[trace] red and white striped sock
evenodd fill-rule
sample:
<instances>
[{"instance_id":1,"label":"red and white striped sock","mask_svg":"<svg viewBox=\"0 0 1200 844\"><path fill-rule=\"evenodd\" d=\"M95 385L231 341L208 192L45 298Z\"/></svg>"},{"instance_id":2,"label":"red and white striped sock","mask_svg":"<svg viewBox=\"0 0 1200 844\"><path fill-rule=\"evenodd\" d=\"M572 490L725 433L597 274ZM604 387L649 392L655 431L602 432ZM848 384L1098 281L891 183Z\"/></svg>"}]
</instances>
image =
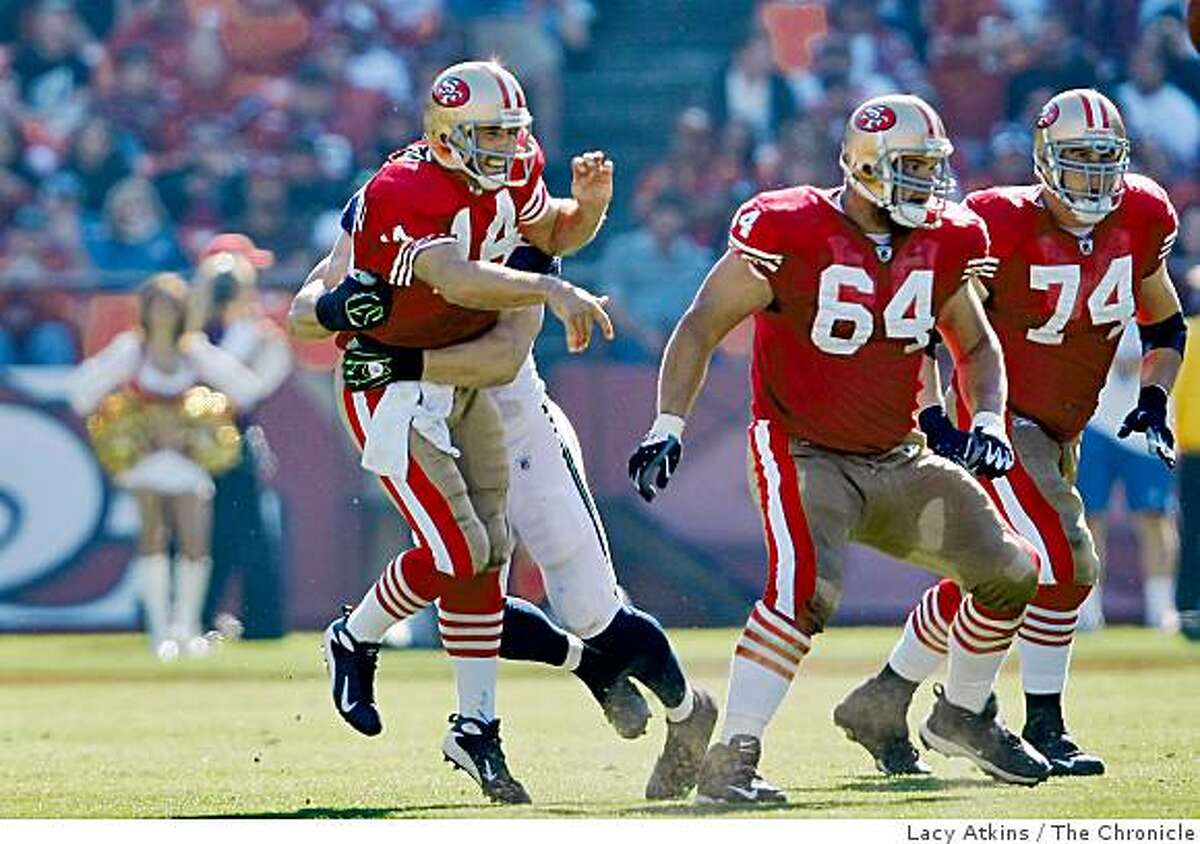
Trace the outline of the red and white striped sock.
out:
<instances>
[{"instance_id":1,"label":"red and white striped sock","mask_svg":"<svg viewBox=\"0 0 1200 844\"><path fill-rule=\"evenodd\" d=\"M419 547L406 551L389 562L376 582L367 592L352 612L347 623L347 628L356 641L378 643L392 625L420 611L436 597L432 582L436 574L432 554L427 548Z\"/></svg>"},{"instance_id":2,"label":"red and white striped sock","mask_svg":"<svg viewBox=\"0 0 1200 844\"><path fill-rule=\"evenodd\" d=\"M902 634L889 656L888 665L900 676L915 683L921 683L937 669L947 654L950 623L953 619L961 600L961 593L956 583L950 580L944 580L927 589L909 615Z\"/></svg>"},{"instance_id":3,"label":"red and white striped sock","mask_svg":"<svg viewBox=\"0 0 1200 844\"><path fill-rule=\"evenodd\" d=\"M969 594L961 603L952 625L949 641L949 666L946 687L946 697L950 703L976 713L982 712L1010 646L1021 624L1022 612L1015 616L980 607Z\"/></svg>"},{"instance_id":4,"label":"red and white striped sock","mask_svg":"<svg viewBox=\"0 0 1200 844\"><path fill-rule=\"evenodd\" d=\"M459 714L489 722L495 718L495 698L497 667L503 626L503 596L499 581L499 572L491 571L467 580L454 580L439 600L438 619L442 643L454 666L458 694Z\"/></svg>"},{"instance_id":5,"label":"red and white striped sock","mask_svg":"<svg viewBox=\"0 0 1200 844\"><path fill-rule=\"evenodd\" d=\"M1029 606L1019 632L1018 649L1020 660L1023 691L1029 694L1062 694L1065 688L1072 642L1079 615L1078 607L1070 609L1049 609L1035 604Z\"/></svg>"},{"instance_id":6,"label":"red and white striped sock","mask_svg":"<svg viewBox=\"0 0 1200 844\"><path fill-rule=\"evenodd\" d=\"M733 658L721 742L728 742L732 736L744 734L761 737L785 696L802 659L810 650L811 642L808 636L796 628L794 624L758 601L747 621Z\"/></svg>"}]
</instances>

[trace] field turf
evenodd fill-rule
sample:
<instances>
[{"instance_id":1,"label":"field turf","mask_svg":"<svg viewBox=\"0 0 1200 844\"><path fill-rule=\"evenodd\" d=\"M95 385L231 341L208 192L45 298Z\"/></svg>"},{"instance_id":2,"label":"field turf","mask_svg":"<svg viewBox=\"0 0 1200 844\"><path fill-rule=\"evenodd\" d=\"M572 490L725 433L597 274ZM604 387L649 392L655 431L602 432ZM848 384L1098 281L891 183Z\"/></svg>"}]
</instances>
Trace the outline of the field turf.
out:
<instances>
[{"instance_id":1,"label":"field turf","mask_svg":"<svg viewBox=\"0 0 1200 844\"><path fill-rule=\"evenodd\" d=\"M517 809L487 806L471 781L442 762L439 750L452 700L450 668L440 652L385 652L381 658L380 696L387 729L373 740L353 734L334 713L314 633L271 643L231 643L207 661L158 665L138 635L0 636L0 758L3 762L0 817L515 817L691 816L726 811L680 803L647 803L640 794L663 737L663 721L657 709L650 734L635 742L618 740L578 681L538 666L502 666L499 692L505 752L536 802ZM1115 629L1079 638L1069 694L1071 725L1080 739L1107 759L1109 774L1099 779L1053 780L1034 789L995 784L963 761L933 757L934 778L890 782L875 773L866 754L843 738L829 716L841 695L877 666L892 642L894 630L836 628L819 640L767 737L763 772L787 790L791 803L771 816L950 818L1023 817L1194 817L1200 805L1200 647L1144 630ZM695 678L722 699L734 630L676 631L673 636ZM1018 726L1023 716L1014 664L1008 664L1000 685L1002 713ZM933 700L928 688L921 689L914 707L913 727Z\"/></svg>"}]
</instances>

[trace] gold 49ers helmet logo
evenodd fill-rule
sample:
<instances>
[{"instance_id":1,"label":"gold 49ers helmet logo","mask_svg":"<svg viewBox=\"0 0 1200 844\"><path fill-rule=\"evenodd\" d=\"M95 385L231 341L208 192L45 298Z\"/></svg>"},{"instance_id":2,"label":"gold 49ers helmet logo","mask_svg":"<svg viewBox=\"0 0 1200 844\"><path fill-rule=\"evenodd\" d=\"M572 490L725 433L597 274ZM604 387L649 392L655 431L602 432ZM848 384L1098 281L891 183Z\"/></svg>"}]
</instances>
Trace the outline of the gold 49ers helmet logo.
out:
<instances>
[{"instance_id":1,"label":"gold 49ers helmet logo","mask_svg":"<svg viewBox=\"0 0 1200 844\"><path fill-rule=\"evenodd\" d=\"M470 88L464 80L456 76L448 76L435 83L432 93L433 100L439 105L450 108L459 107L466 104L470 97Z\"/></svg>"},{"instance_id":2,"label":"gold 49ers helmet logo","mask_svg":"<svg viewBox=\"0 0 1200 844\"><path fill-rule=\"evenodd\" d=\"M885 105L870 105L862 108L854 118L854 125L860 130L867 132L880 132L891 128L896 124L897 118L894 110Z\"/></svg>"},{"instance_id":3,"label":"gold 49ers helmet logo","mask_svg":"<svg viewBox=\"0 0 1200 844\"><path fill-rule=\"evenodd\" d=\"M1058 119L1060 112L1059 106L1053 102L1049 102L1041 111L1036 122L1037 129L1044 129L1050 126Z\"/></svg>"}]
</instances>

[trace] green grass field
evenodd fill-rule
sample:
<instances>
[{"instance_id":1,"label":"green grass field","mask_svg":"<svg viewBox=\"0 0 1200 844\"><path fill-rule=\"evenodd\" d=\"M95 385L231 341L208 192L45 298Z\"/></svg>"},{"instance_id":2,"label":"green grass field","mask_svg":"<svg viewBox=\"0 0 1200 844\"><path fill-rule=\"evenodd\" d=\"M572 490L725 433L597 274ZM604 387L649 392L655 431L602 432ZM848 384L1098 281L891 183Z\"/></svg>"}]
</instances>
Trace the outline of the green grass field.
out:
<instances>
[{"instance_id":1,"label":"green grass field","mask_svg":"<svg viewBox=\"0 0 1200 844\"><path fill-rule=\"evenodd\" d=\"M536 666L502 666L499 697L508 759L535 799L534 806L512 809L485 805L474 784L442 762L439 748L453 699L449 665L439 652L387 652L382 657L380 697L387 727L383 736L366 740L343 726L333 710L314 634L267 644L234 643L206 662L158 665L137 635L0 636L0 758L3 762L0 817L496 817L689 816L715 811L686 803L650 804L639 796L662 739L663 719L656 715L649 735L634 743L617 739L577 680ZM1106 758L1110 774L1097 780L1051 781L1035 789L997 785L960 760L933 759L935 778L891 782L875 774L865 753L845 740L829 719L832 706L888 652L894 630L837 628L820 640L767 737L763 771L787 790L791 804L771 816L951 818L1012 817L1195 817L1200 796L1200 648L1147 631L1115 630L1080 637L1068 699L1075 733ZM722 698L734 630L676 632L674 637L696 680ZM1015 671L1009 664L1001 681L1002 711L1018 726L1022 716ZM933 697L922 688L912 718L924 715Z\"/></svg>"}]
</instances>

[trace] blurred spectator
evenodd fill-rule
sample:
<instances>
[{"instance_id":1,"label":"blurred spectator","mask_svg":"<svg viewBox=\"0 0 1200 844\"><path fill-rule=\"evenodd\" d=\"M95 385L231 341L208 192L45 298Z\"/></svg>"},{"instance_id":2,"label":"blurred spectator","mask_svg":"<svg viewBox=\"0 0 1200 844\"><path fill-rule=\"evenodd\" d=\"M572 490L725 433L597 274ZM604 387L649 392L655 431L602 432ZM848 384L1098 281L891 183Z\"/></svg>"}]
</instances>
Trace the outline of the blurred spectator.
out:
<instances>
[{"instance_id":1,"label":"blurred spectator","mask_svg":"<svg viewBox=\"0 0 1200 844\"><path fill-rule=\"evenodd\" d=\"M1008 82L1006 116L1024 125L1031 125L1033 118L1046 100L1061 90L1078 87L1093 87L1097 81L1095 69L1092 63L1085 55L1066 18L1060 14L1052 13L1038 18L1033 34L1032 54L1026 66L1012 77Z\"/></svg>"},{"instance_id":2,"label":"blurred spectator","mask_svg":"<svg viewBox=\"0 0 1200 844\"><path fill-rule=\"evenodd\" d=\"M130 177L113 185L105 199L101 216L90 215L84 226L84 241L92 261L100 270L148 272L184 268L187 262L173 232L153 183L139 177Z\"/></svg>"},{"instance_id":3,"label":"blurred spectator","mask_svg":"<svg viewBox=\"0 0 1200 844\"><path fill-rule=\"evenodd\" d=\"M92 78L95 55L85 55L85 28L75 12L72 0L38 0L29 16L26 37L21 41L11 67L18 79L21 99L33 117L55 138L65 137L81 120L89 98L88 85Z\"/></svg>"},{"instance_id":4,"label":"blurred spectator","mask_svg":"<svg viewBox=\"0 0 1200 844\"><path fill-rule=\"evenodd\" d=\"M800 107L805 110L819 109L836 96L839 101L848 97L857 101L895 90L895 83L885 76L873 73L859 73L857 77L852 76L853 63L849 43L845 37L838 35L830 35L817 46L813 62L810 68L793 76L790 80Z\"/></svg>"},{"instance_id":5,"label":"blurred spectator","mask_svg":"<svg viewBox=\"0 0 1200 844\"><path fill-rule=\"evenodd\" d=\"M650 167L642 174L635 196L635 209L640 220L648 220L650 211L661 196L672 194L683 198L686 204L685 228L701 246L712 246L726 225L731 203L730 187L737 179L739 173L718 166L712 120L705 110L694 107L684 110L677 119L670 151L666 159Z\"/></svg>"},{"instance_id":6,"label":"blurred spectator","mask_svg":"<svg viewBox=\"0 0 1200 844\"><path fill-rule=\"evenodd\" d=\"M27 170L24 160L24 143L18 127L14 121L7 119L0 111L0 227L8 223L19 206L30 198L32 191L33 177Z\"/></svg>"},{"instance_id":7,"label":"blurred spectator","mask_svg":"<svg viewBox=\"0 0 1200 844\"><path fill-rule=\"evenodd\" d=\"M82 200L84 208L90 212L99 212L113 186L131 174L131 168L126 158L119 150L112 123L104 117L92 117L81 129L76 136L67 162L71 171L82 187Z\"/></svg>"},{"instance_id":8,"label":"blurred spectator","mask_svg":"<svg viewBox=\"0 0 1200 844\"><path fill-rule=\"evenodd\" d=\"M605 251L601 266L600 287L611 296L612 311L621 326L619 330L629 331L651 355L657 355L664 345L669 332L691 300L711 262L711 253L697 245L684 235L687 218L687 202L682 196L665 195L656 198L650 209L644 227L613 237Z\"/></svg>"},{"instance_id":9,"label":"blurred spectator","mask_svg":"<svg viewBox=\"0 0 1200 844\"><path fill-rule=\"evenodd\" d=\"M265 497L262 485L274 476L277 463L262 427L254 421L255 404L239 406L238 426L243 435L241 461L215 480L216 492L213 503L213 569L203 613L204 629L217 625L216 617L231 576L241 581L241 619L246 639L278 638L285 633L284 579L278 517L268 520L263 512L268 502L277 502L274 497ZM290 346L285 334L264 315L257 288L258 271L272 265L274 256L241 234L219 234L205 248L193 282L193 324L202 326L210 341L255 373L261 382L258 402L268 399L290 374L292 367Z\"/></svg>"},{"instance_id":10,"label":"blurred spectator","mask_svg":"<svg viewBox=\"0 0 1200 844\"><path fill-rule=\"evenodd\" d=\"M1200 109L1184 92L1166 80L1165 64L1160 56L1149 44L1136 50L1130 60L1130 80L1118 87L1117 96L1127 126L1136 143L1143 147L1151 144L1163 151L1173 163L1189 167L1195 163L1200 145Z\"/></svg>"},{"instance_id":11,"label":"blurred spectator","mask_svg":"<svg viewBox=\"0 0 1200 844\"><path fill-rule=\"evenodd\" d=\"M845 36L850 55L849 81L853 85L866 85L872 80L886 76L892 88L929 96L928 85L924 70L905 34L901 31L885 25L878 15L876 0L841 0L828 6L834 30Z\"/></svg>"},{"instance_id":12,"label":"blurred spectator","mask_svg":"<svg viewBox=\"0 0 1200 844\"><path fill-rule=\"evenodd\" d=\"M163 125L166 108L161 93L152 55L145 47L139 45L126 48L116 59L113 88L101 104L102 113L133 135L143 147L157 151L164 147L166 139Z\"/></svg>"},{"instance_id":13,"label":"blurred spectator","mask_svg":"<svg viewBox=\"0 0 1200 844\"><path fill-rule=\"evenodd\" d=\"M295 0L224 0L209 11L218 21L221 42L227 51L238 78L236 86L239 93L248 93L269 78L286 72L308 44L310 36L310 22L307 14ZM202 27L207 29L210 25L207 15L202 18Z\"/></svg>"},{"instance_id":14,"label":"blurred spectator","mask_svg":"<svg viewBox=\"0 0 1200 844\"><path fill-rule=\"evenodd\" d=\"M796 110L793 95L785 79L774 68L769 40L763 33L755 33L738 49L733 59L717 77L712 104L712 115L721 126L732 121L750 128L756 143L771 141L779 124L791 119Z\"/></svg>"},{"instance_id":15,"label":"blurred spectator","mask_svg":"<svg viewBox=\"0 0 1200 844\"><path fill-rule=\"evenodd\" d=\"M932 0L930 17L933 33L929 50L930 71L943 118L954 134L977 140L986 138L997 120L1003 116L1010 63L1021 37L1016 27L1002 17L1002 0Z\"/></svg>"},{"instance_id":16,"label":"blurred spectator","mask_svg":"<svg viewBox=\"0 0 1200 844\"><path fill-rule=\"evenodd\" d=\"M1200 313L1200 285L1191 283L1189 279L1198 276L1200 264L1200 201L1181 208L1179 212L1180 220L1179 235L1169 261L1170 275L1176 287L1185 315L1195 315Z\"/></svg>"}]
</instances>

